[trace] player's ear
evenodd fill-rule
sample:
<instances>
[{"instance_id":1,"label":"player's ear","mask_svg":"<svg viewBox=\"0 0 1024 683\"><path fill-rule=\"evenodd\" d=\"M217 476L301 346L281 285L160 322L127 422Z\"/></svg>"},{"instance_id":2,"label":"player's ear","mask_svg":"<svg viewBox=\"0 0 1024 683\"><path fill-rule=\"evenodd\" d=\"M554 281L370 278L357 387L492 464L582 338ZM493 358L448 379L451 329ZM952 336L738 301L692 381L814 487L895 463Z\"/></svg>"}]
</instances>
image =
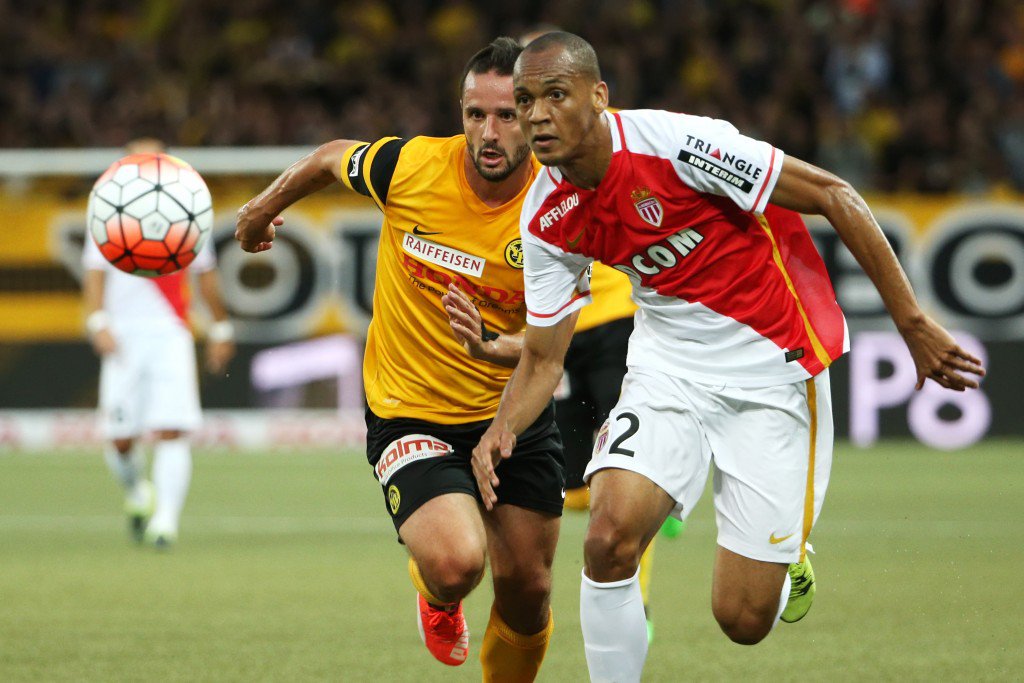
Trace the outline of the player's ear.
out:
<instances>
[{"instance_id":1,"label":"player's ear","mask_svg":"<svg viewBox=\"0 0 1024 683\"><path fill-rule=\"evenodd\" d=\"M592 100L595 111L602 112L608 107L608 87L605 81L599 81L594 87L592 94Z\"/></svg>"}]
</instances>

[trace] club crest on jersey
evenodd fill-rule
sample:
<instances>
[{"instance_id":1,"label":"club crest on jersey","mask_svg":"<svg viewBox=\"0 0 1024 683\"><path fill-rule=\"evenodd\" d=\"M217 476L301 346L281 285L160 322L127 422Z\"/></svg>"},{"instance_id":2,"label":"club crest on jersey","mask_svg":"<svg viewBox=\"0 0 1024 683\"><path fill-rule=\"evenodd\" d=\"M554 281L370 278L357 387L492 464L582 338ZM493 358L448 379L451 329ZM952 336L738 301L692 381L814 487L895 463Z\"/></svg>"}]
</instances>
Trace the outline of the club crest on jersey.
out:
<instances>
[{"instance_id":1,"label":"club crest on jersey","mask_svg":"<svg viewBox=\"0 0 1024 683\"><path fill-rule=\"evenodd\" d=\"M506 246L504 254L506 262L512 267L516 269L523 269L524 265L524 260L522 242L521 238L517 237L510 241Z\"/></svg>"},{"instance_id":2,"label":"club crest on jersey","mask_svg":"<svg viewBox=\"0 0 1024 683\"><path fill-rule=\"evenodd\" d=\"M640 187L631 191L631 196L635 207L640 217L648 223L656 227L660 227L664 216L664 211L663 206L657 197L655 197L650 189L646 187Z\"/></svg>"}]
</instances>

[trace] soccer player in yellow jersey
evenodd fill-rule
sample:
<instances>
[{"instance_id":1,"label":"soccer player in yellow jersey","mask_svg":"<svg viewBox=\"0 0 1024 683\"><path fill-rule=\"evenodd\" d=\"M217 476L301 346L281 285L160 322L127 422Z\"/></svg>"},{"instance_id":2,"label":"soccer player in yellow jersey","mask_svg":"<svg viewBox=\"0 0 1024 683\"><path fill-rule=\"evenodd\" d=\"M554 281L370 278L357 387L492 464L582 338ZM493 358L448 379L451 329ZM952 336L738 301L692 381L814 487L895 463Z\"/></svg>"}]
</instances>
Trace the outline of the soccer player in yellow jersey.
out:
<instances>
[{"instance_id":1,"label":"soccer player in yellow jersey","mask_svg":"<svg viewBox=\"0 0 1024 683\"><path fill-rule=\"evenodd\" d=\"M523 199L538 170L517 122L512 95L511 70L521 49L512 39L499 38L472 58L463 73L461 99L464 134L449 138L386 138L370 143L348 140L331 141L296 163L238 212L236 236L244 250L258 252L270 249L281 211L299 199L337 181L352 191L368 196L383 213L373 308L364 361L364 381L367 400L367 454L400 538L410 553L409 571L419 595L419 629L433 657L449 665L459 665L467 658L469 637L460 602L480 582L489 556L495 598L480 654L485 680L533 681L544 657L553 624L550 609L551 569L559 530L564 481L562 449L551 406L520 437L513 457L503 464L501 497L491 513L482 511L469 455L496 412L502 390L518 358L525 318L519 215ZM482 337L464 348L448 319L456 297L471 301Z\"/></svg>"}]
</instances>

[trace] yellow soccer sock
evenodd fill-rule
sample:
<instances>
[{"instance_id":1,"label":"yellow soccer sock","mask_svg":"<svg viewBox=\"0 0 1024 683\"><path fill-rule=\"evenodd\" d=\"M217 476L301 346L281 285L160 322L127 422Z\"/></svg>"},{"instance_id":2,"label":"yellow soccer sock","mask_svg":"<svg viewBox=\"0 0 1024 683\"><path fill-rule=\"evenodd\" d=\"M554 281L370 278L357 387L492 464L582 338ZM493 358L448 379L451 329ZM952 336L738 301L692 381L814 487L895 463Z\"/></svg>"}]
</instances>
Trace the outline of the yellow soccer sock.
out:
<instances>
[{"instance_id":1,"label":"yellow soccer sock","mask_svg":"<svg viewBox=\"0 0 1024 683\"><path fill-rule=\"evenodd\" d=\"M443 606L447 604L435 597L427 587L416 562L411 555L408 560L408 570L412 583L419 594L430 604L436 606Z\"/></svg>"},{"instance_id":2,"label":"yellow soccer sock","mask_svg":"<svg viewBox=\"0 0 1024 683\"><path fill-rule=\"evenodd\" d=\"M589 488L585 485L580 487L566 490L564 505L565 508L577 511L583 511L589 508Z\"/></svg>"},{"instance_id":3,"label":"yellow soccer sock","mask_svg":"<svg viewBox=\"0 0 1024 683\"><path fill-rule=\"evenodd\" d=\"M513 631L502 619L493 605L481 648L480 657L484 683L528 683L535 680L545 656L553 626L553 616L549 613L548 625L537 634L525 635Z\"/></svg>"},{"instance_id":4,"label":"yellow soccer sock","mask_svg":"<svg viewBox=\"0 0 1024 683\"><path fill-rule=\"evenodd\" d=\"M653 564L653 559L655 544L655 540L653 537L650 543L640 559L639 572L639 581L643 604L646 610L649 605L650 587Z\"/></svg>"}]
</instances>

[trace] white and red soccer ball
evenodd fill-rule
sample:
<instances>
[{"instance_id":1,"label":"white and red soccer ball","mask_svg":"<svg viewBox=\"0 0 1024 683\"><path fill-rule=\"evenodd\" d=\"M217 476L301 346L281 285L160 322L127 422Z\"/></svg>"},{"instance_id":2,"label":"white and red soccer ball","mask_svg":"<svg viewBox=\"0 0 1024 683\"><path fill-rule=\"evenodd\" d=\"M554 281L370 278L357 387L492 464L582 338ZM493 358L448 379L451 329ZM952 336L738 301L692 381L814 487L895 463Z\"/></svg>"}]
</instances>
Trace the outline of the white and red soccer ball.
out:
<instances>
[{"instance_id":1,"label":"white and red soccer ball","mask_svg":"<svg viewBox=\"0 0 1024 683\"><path fill-rule=\"evenodd\" d=\"M211 195L201 176L186 162L164 153L147 153L126 156L109 167L96 182L90 195L87 215L88 229L103 256L116 267L127 273L149 277L155 277L177 271L189 265L209 238L212 230L213 216Z\"/></svg>"}]
</instances>

